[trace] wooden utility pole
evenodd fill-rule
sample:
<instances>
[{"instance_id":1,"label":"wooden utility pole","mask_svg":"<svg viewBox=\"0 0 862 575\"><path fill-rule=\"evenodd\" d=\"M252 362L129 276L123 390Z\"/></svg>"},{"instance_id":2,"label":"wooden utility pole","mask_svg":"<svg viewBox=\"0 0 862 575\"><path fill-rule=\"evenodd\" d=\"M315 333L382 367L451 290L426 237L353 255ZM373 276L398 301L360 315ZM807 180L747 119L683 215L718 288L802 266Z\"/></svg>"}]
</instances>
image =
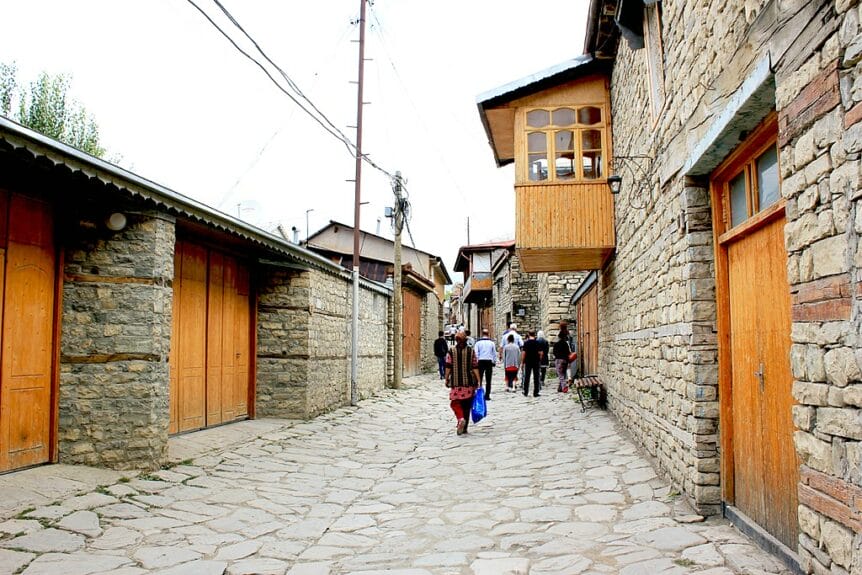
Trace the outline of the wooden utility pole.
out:
<instances>
[{"instance_id":1,"label":"wooden utility pole","mask_svg":"<svg viewBox=\"0 0 862 575\"><path fill-rule=\"evenodd\" d=\"M396 200L396 204L394 212L394 222L395 226L394 235L393 291L393 351L394 359L392 388L399 389L402 381L403 359L403 337L402 333L403 329L402 274L402 255L401 234L404 223L404 203L402 199L402 186L401 173L397 170L393 183L393 189Z\"/></svg>"},{"instance_id":2,"label":"wooden utility pole","mask_svg":"<svg viewBox=\"0 0 862 575\"><path fill-rule=\"evenodd\" d=\"M355 191L353 245L352 280L351 371L350 404L355 406L358 401L357 386L358 380L359 314L359 279L360 257L360 225L361 191L362 141L364 60L366 8L366 0L360 0L360 12L359 25L360 29L357 92L357 125L355 172Z\"/></svg>"}]
</instances>

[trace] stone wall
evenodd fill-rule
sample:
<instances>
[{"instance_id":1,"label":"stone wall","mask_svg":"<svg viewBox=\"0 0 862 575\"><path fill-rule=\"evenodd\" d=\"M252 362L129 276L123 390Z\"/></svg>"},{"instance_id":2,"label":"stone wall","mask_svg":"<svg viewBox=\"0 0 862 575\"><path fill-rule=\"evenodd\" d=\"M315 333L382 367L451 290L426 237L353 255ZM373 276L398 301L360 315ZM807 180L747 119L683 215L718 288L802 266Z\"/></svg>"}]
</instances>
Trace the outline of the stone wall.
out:
<instances>
[{"instance_id":1,"label":"stone wall","mask_svg":"<svg viewBox=\"0 0 862 575\"><path fill-rule=\"evenodd\" d=\"M862 305L859 279L862 262L862 184L860 180L862 141L862 35L858 2L829 2L836 29L824 26L829 35L796 66L794 62L778 68L776 97L779 120L783 196L787 199L785 232L793 318L791 361L797 405L793 408L796 447L801 463L799 498L800 552L804 569L816 573L862 573L862 442Z\"/></svg>"},{"instance_id":2,"label":"stone wall","mask_svg":"<svg viewBox=\"0 0 862 575\"><path fill-rule=\"evenodd\" d=\"M574 331L576 316L575 306L571 304L571 298L586 277L589 272L560 272L537 274L539 300L540 304L540 314L539 329L544 330L548 341L555 341L559 328L560 321L565 320L570 324L570 331Z\"/></svg>"},{"instance_id":3,"label":"stone wall","mask_svg":"<svg viewBox=\"0 0 862 575\"><path fill-rule=\"evenodd\" d=\"M707 174L771 108L778 111L782 195L786 201L785 242L792 309L792 349L789 359L793 375L795 443L800 463L798 553L806 573L862 573L862 446L862 367L859 268L862 263L860 200L862 196L862 30L859 4L854 1L783 2L776 0L691 3L662 1L666 104L653 130L643 130L650 120L646 50L633 52L621 41L612 79L615 156L654 156L646 178L622 172L629 181L616 201L617 255L600 277L600 366L609 387L611 408L702 512L716 512L721 499L719 466L714 261L706 180L685 175Z\"/></svg>"},{"instance_id":4,"label":"stone wall","mask_svg":"<svg viewBox=\"0 0 862 575\"><path fill-rule=\"evenodd\" d=\"M173 219L155 214L128 214L128 226L121 232L111 232L86 220L66 221L62 239L65 250L61 344L59 408L59 458L61 462L121 468L154 468L161 464L166 455L169 421L169 379L168 358L171 332L172 290L175 233Z\"/></svg>"},{"instance_id":5,"label":"stone wall","mask_svg":"<svg viewBox=\"0 0 862 575\"><path fill-rule=\"evenodd\" d=\"M436 357L433 352L433 344L438 336L438 332L443 329L443 307L435 292L430 292L425 295L422 306L422 315L421 322L422 338L420 346L420 362L422 373L432 373L438 370Z\"/></svg>"},{"instance_id":6,"label":"stone wall","mask_svg":"<svg viewBox=\"0 0 862 575\"><path fill-rule=\"evenodd\" d=\"M511 322L516 323L518 327L518 332L524 335L527 331L540 329L541 309L539 297L539 274L528 273L522 270L517 252L513 252L499 268L494 276L493 298L494 304L494 327L498 342L503 333L508 327L506 323L506 313L511 314ZM525 315L518 315L518 310L524 308Z\"/></svg>"},{"instance_id":7,"label":"stone wall","mask_svg":"<svg viewBox=\"0 0 862 575\"><path fill-rule=\"evenodd\" d=\"M315 270L304 271L265 267L261 274L258 297L257 416L308 418L350 403L351 389L351 343L352 285L343 276ZM359 307L359 366L357 378L357 398L368 398L387 385L391 377L391 355L390 296L384 291L361 285Z\"/></svg>"}]
</instances>

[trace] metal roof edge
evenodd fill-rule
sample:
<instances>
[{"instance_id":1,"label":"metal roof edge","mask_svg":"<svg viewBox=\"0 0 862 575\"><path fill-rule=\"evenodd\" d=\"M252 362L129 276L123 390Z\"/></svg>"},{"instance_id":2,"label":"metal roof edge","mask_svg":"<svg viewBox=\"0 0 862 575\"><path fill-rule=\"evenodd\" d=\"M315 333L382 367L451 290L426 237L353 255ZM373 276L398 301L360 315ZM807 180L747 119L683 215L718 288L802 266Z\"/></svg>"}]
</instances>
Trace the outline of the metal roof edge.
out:
<instances>
[{"instance_id":1,"label":"metal roof edge","mask_svg":"<svg viewBox=\"0 0 862 575\"><path fill-rule=\"evenodd\" d=\"M329 273L339 273L343 268L310 251L295 245L280 237L242 221L192 198L188 197L136 174L23 126L0 115L0 139L6 140L11 146L25 149L36 157L42 156L57 164L90 177L147 198L207 224L260 244L285 256L299 260Z\"/></svg>"},{"instance_id":2,"label":"metal roof edge","mask_svg":"<svg viewBox=\"0 0 862 575\"><path fill-rule=\"evenodd\" d=\"M535 87L535 91L543 89L546 83L550 83L560 76L564 77L589 64L596 61L591 54L583 54L578 56L493 89L487 91L477 96L477 103L481 110L493 105L521 97L521 92L528 92Z\"/></svg>"}]
</instances>

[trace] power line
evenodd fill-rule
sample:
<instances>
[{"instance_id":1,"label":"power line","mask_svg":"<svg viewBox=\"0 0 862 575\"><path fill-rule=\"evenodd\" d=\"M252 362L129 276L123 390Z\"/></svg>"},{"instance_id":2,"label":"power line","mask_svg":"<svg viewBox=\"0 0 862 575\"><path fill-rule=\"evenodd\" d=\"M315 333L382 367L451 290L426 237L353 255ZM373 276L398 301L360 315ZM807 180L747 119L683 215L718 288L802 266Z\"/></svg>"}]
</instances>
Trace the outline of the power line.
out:
<instances>
[{"instance_id":1,"label":"power line","mask_svg":"<svg viewBox=\"0 0 862 575\"><path fill-rule=\"evenodd\" d=\"M228 34L193 0L186 1L196 8L210 23L214 27L242 54L260 68L273 84L328 133L343 143L349 152L355 155L355 145L342 134L337 133L328 126L319 118L306 108L287 90L273 77L263 64L239 46L233 38Z\"/></svg>"}]
</instances>

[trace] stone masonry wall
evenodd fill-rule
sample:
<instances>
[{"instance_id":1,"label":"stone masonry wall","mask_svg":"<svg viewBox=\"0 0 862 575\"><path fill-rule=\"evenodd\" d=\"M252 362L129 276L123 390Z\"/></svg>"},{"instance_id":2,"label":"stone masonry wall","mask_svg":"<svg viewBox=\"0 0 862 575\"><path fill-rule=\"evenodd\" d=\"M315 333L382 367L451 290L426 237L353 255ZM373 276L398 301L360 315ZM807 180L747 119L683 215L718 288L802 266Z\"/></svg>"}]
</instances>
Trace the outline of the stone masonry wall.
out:
<instances>
[{"instance_id":1,"label":"stone masonry wall","mask_svg":"<svg viewBox=\"0 0 862 575\"><path fill-rule=\"evenodd\" d=\"M573 332L576 316L575 306L571 305L571 298L589 272L559 272L538 274L538 290L540 305L540 317L539 328L545 331L546 338L551 342L555 341L559 328L560 321L564 320L568 322Z\"/></svg>"},{"instance_id":2,"label":"stone masonry wall","mask_svg":"<svg viewBox=\"0 0 862 575\"><path fill-rule=\"evenodd\" d=\"M422 306L421 331L422 339L420 345L420 362L422 373L429 373L436 372L437 368L437 361L433 351L433 343L437 339L439 331L443 329L443 309L442 305L439 301L435 292L430 292L425 295Z\"/></svg>"},{"instance_id":3,"label":"stone masonry wall","mask_svg":"<svg viewBox=\"0 0 862 575\"><path fill-rule=\"evenodd\" d=\"M492 294L493 298L494 312L494 328L497 342L499 343L503 333L508 327L506 320L506 314L512 312L511 270L508 262L502 265L494 276L493 290Z\"/></svg>"},{"instance_id":4,"label":"stone masonry wall","mask_svg":"<svg viewBox=\"0 0 862 575\"><path fill-rule=\"evenodd\" d=\"M767 62L775 90L772 105L778 113L782 197L787 201L785 235L792 308L792 348L789 360L793 375L795 442L800 463L798 551L803 571L820 574L862 573L862 423L862 307L860 281L862 217L859 203L862 198L862 15L857 1L742 1L693 3L662 1L667 103L653 131L643 129L650 121L645 50L633 53L621 42L612 82L615 155L651 155L657 159L642 191L635 197L630 185L617 199L618 254L600 279L601 365L610 385L611 407L701 510L715 509L720 498L718 458L715 453L717 417L713 295L714 273L705 182L684 178L683 163L723 111L737 103L730 100L761 62ZM748 125L762 117L739 109L733 119ZM716 152L718 162L733 145Z\"/></svg>"},{"instance_id":5,"label":"stone masonry wall","mask_svg":"<svg viewBox=\"0 0 862 575\"><path fill-rule=\"evenodd\" d=\"M862 15L857 2L827 2L834 26L822 26L824 36L799 64L788 62L776 70L782 181L782 195L787 199L785 235L793 317L791 361L794 384L793 420L797 427L795 442L801 465L799 495L799 551L805 571L812 573L862 573L862 408L862 295L860 271L862 264L862 180L862 90Z\"/></svg>"},{"instance_id":6,"label":"stone masonry wall","mask_svg":"<svg viewBox=\"0 0 862 575\"><path fill-rule=\"evenodd\" d=\"M166 456L169 421L169 378L168 359L171 329L173 268L175 233L173 220L163 215L149 214L128 214L128 226L122 232L110 232L85 220L67 222L62 240L65 246L59 402L59 457L61 462L118 468L157 468Z\"/></svg>"},{"instance_id":7,"label":"stone masonry wall","mask_svg":"<svg viewBox=\"0 0 862 575\"><path fill-rule=\"evenodd\" d=\"M258 298L257 414L261 416L308 418L350 403L350 385L352 289L351 283L340 276L316 270L303 271L266 268L262 273ZM369 397L386 385L390 378L391 336L389 326L389 295L360 286L359 316L359 368L357 382L358 399Z\"/></svg>"},{"instance_id":8,"label":"stone masonry wall","mask_svg":"<svg viewBox=\"0 0 862 575\"><path fill-rule=\"evenodd\" d=\"M525 335L528 330L537 330L540 325L540 308L538 288L538 274L523 272L517 252L509 258L511 294L512 300L511 304L512 322L516 323L520 334ZM524 308L525 313L522 317L518 315L518 308Z\"/></svg>"}]
</instances>

